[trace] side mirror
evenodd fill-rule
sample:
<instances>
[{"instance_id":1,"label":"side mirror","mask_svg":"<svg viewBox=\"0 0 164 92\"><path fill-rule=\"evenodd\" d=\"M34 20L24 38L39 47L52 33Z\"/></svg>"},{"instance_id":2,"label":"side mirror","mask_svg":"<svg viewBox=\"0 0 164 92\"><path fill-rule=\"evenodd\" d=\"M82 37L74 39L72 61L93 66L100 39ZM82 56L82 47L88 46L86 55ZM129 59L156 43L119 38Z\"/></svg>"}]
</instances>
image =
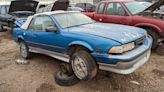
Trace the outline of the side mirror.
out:
<instances>
[{"instance_id":1,"label":"side mirror","mask_svg":"<svg viewBox=\"0 0 164 92\"><path fill-rule=\"evenodd\" d=\"M47 32L53 32L58 33L58 31L56 27L49 27L44 30Z\"/></svg>"}]
</instances>

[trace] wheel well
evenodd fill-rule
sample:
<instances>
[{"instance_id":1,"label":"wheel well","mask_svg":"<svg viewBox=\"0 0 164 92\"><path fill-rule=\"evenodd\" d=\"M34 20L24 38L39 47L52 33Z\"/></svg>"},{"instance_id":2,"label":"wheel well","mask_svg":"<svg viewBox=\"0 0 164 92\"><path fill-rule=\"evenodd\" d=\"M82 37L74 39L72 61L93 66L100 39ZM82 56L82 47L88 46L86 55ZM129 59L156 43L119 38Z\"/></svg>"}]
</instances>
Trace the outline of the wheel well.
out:
<instances>
[{"instance_id":1,"label":"wheel well","mask_svg":"<svg viewBox=\"0 0 164 92\"><path fill-rule=\"evenodd\" d=\"M77 51L77 49L80 49L85 50L90 53L92 52L87 48L81 45L71 45L68 50L68 54L71 56L73 53Z\"/></svg>"},{"instance_id":2,"label":"wheel well","mask_svg":"<svg viewBox=\"0 0 164 92\"><path fill-rule=\"evenodd\" d=\"M140 28L147 29L153 29L155 33L159 36L159 33L158 33L156 28L145 26L139 26Z\"/></svg>"},{"instance_id":3,"label":"wheel well","mask_svg":"<svg viewBox=\"0 0 164 92\"><path fill-rule=\"evenodd\" d=\"M23 40L24 39L18 38L18 43L22 42Z\"/></svg>"}]
</instances>

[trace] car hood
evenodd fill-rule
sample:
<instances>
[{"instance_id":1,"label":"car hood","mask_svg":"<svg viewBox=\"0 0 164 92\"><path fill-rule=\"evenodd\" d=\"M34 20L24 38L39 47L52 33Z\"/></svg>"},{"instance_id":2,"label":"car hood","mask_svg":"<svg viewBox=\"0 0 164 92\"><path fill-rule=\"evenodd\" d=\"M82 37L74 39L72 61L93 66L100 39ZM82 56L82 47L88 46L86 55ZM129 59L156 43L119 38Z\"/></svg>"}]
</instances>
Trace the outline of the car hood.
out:
<instances>
[{"instance_id":1,"label":"car hood","mask_svg":"<svg viewBox=\"0 0 164 92\"><path fill-rule=\"evenodd\" d=\"M164 5L164 0L160 0L156 2L146 9L143 11L154 11L161 6Z\"/></svg>"},{"instance_id":2,"label":"car hood","mask_svg":"<svg viewBox=\"0 0 164 92\"><path fill-rule=\"evenodd\" d=\"M69 5L69 0L57 0L53 5L51 11L60 10L67 10L67 9Z\"/></svg>"},{"instance_id":3,"label":"car hood","mask_svg":"<svg viewBox=\"0 0 164 92\"><path fill-rule=\"evenodd\" d=\"M77 32L90 34L102 37L116 41L122 43L120 44L125 44L131 42L144 36L145 36L146 32L146 31L140 28L133 27L129 26L114 24L97 23L96 23L92 23L92 24L81 25L77 27L75 27L69 28L69 31L72 32Z\"/></svg>"},{"instance_id":4,"label":"car hood","mask_svg":"<svg viewBox=\"0 0 164 92\"><path fill-rule=\"evenodd\" d=\"M29 11L36 12L36 10L38 3L37 1L27 0L18 0L16 1L12 1L9 9L9 13L8 11L9 14L16 11Z\"/></svg>"},{"instance_id":5,"label":"car hood","mask_svg":"<svg viewBox=\"0 0 164 92\"><path fill-rule=\"evenodd\" d=\"M14 23L16 27L21 27L26 21L26 19L21 19L14 22Z\"/></svg>"}]
</instances>

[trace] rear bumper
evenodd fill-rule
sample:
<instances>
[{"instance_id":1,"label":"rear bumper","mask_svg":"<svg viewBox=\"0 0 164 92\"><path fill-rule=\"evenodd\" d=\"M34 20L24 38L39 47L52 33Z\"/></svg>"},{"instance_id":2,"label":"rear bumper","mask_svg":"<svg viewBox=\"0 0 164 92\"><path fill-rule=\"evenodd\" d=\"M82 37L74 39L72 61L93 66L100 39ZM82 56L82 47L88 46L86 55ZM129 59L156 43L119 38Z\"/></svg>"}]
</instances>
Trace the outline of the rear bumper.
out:
<instances>
[{"instance_id":1,"label":"rear bumper","mask_svg":"<svg viewBox=\"0 0 164 92\"><path fill-rule=\"evenodd\" d=\"M121 55L117 55L101 54L92 54L94 58L98 61L99 67L99 69L103 70L108 71L114 72L120 74L129 74L133 72L139 68L146 63L149 59L151 53L152 39L151 37L148 37L145 41L143 45L131 51Z\"/></svg>"}]
</instances>

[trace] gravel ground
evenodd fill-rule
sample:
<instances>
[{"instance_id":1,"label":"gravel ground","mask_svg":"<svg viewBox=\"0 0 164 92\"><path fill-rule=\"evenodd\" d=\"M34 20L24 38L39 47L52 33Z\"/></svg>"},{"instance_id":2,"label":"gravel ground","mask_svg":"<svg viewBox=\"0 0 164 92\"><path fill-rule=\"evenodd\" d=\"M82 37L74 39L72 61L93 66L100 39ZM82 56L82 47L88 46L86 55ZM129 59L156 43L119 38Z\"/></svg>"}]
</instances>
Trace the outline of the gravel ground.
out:
<instances>
[{"instance_id":1,"label":"gravel ground","mask_svg":"<svg viewBox=\"0 0 164 92\"><path fill-rule=\"evenodd\" d=\"M0 33L0 92L164 92L164 56L160 56L153 52L150 59L148 63L147 63L142 67L134 73L129 75L121 75L109 72L101 71L99 71L98 75L93 80L87 81L82 81L75 85L70 87L62 87L56 84L54 81L53 75L55 71L57 71L58 67L61 62L61 61L55 59L47 56L36 54L30 59L29 58L30 64L26 65L19 65L15 63L16 60L21 59L19 52L19 49L17 45L14 41L4 38L4 34Z\"/></svg>"}]
</instances>

